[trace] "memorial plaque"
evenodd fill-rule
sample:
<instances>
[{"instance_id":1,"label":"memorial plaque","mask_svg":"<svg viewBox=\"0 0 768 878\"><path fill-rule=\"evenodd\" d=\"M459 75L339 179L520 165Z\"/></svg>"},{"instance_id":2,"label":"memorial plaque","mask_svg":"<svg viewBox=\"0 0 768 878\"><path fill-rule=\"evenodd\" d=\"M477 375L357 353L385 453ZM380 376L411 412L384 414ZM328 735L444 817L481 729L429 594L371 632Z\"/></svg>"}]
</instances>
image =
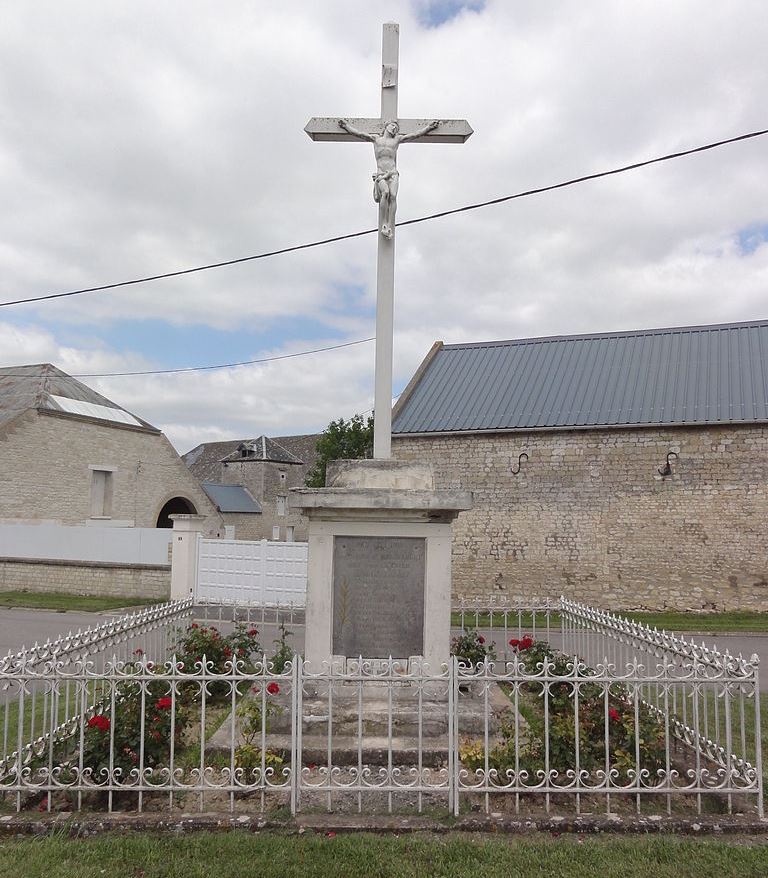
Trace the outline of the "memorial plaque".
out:
<instances>
[{"instance_id":1,"label":"memorial plaque","mask_svg":"<svg viewBox=\"0 0 768 878\"><path fill-rule=\"evenodd\" d=\"M421 538L336 536L334 541L333 592L333 654L350 657L379 658L403 658L423 654L425 555L425 540Z\"/></svg>"}]
</instances>

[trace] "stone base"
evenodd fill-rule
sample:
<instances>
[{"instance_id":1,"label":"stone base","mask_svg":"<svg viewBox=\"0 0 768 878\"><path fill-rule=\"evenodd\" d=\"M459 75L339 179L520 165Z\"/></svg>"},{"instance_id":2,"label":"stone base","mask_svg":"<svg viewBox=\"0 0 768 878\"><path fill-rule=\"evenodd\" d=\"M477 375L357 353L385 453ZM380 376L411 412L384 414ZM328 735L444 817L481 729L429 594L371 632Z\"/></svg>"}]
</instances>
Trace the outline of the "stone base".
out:
<instances>
[{"instance_id":1,"label":"stone base","mask_svg":"<svg viewBox=\"0 0 768 878\"><path fill-rule=\"evenodd\" d=\"M309 518L309 545L305 657L314 673L340 659L358 657L408 659L418 654L436 673L449 658L451 590L451 523L458 513L471 507L471 493L435 490L431 466L412 462L392 460L358 460L329 463L326 489L292 489L290 506Z\"/></svg>"},{"instance_id":2,"label":"stone base","mask_svg":"<svg viewBox=\"0 0 768 878\"><path fill-rule=\"evenodd\" d=\"M448 688L443 684L442 693L419 697L418 687L407 684L391 688L391 703L387 684L373 682L360 687L353 683L334 684L332 703L331 735L332 763L340 766L357 765L359 761L368 766L387 766L390 759L395 766L422 764L428 767L439 767L448 761ZM481 684L472 691L459 693L459 737L483 739L487 712L489 738L495 743L499 731L501 714L512 710L509 701L496 684L490 685L487 708ZM326 684L325 691L302 699L302 760L305 765L326 765L329 745L329 698ZM291 724L290 703L278 697L271 700L283 707L283 713L271 720L266 742L269 749L291 753ZM212 749L229 751L232 734L232 719L231 715L208 742ZM242 743L241 719L235 716L235 748Z\"/></svg>"}]
</instances>

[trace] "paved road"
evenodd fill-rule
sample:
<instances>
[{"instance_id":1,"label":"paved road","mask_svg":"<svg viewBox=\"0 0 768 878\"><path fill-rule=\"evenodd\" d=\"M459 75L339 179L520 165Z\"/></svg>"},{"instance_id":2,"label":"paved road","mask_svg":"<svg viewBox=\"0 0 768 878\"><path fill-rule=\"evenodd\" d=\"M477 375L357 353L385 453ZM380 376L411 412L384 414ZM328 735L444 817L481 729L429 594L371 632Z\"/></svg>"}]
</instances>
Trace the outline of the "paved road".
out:
<instances>
[{"instance_id":1,"label":"paved road","mask_svg":"<svg viewBox=\"0 0 768 878\"><path fill-rule=\"evenodd\" d=\"M44 610L17 608L2 608L0 612L0 657L11 651L16 652L24 646L30 646L36 642L43 642L48 639L52 640L62 635L92 626L102 624L116 614L109 612L96 613L90 612L60 612Z\"/></svg>"},{"instance_id":2,"label":"paved road","mask_svg":"<svg viewBox=\"0 0 768 878\"><path fill-rule=\"evenodd\" d=\"M16 651L25 645L31 645L36 641L44 641L48 638L54 639L62 634L105 622L116 614L112 612L93 613L77 612L61 612L15 608L0 609L0 657L10 651ZM768 634L711 635L688 635L698 643L704 642L708 646L715 644L722 650L728 649L735 654L741 653L747 658L756 653L761 661L760 691L768 692ZM260 626L262 645L269 651L272 646L272 640L278 636L278 629L273 625ZM295 626L292 644L300 651L303 646L303 630L301 626ZM557 636L551 639L557 647ZM494 638L501 645L500 636ZM224 623L221 627L225 629L229 626Z\"/></svg>"}]
</instances>

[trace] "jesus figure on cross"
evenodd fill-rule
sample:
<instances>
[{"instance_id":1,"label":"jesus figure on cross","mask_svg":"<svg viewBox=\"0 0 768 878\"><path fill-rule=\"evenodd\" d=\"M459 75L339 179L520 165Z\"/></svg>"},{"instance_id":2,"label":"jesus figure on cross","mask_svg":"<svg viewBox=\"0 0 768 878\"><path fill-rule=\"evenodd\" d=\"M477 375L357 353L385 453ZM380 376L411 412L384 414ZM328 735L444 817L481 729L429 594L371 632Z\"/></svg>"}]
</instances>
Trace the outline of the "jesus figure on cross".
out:
<instances>
[{"instance_id":1,"label":"jesus figure on cross","mask_svg":"<svg viewBox=\"0 0 768 878\"><path fill-rule=\"evenodd\" d=\"M409 134L401 134L398 122L392 119L384 123L382 134L372 134L355 128L345 119L338 119L339 126L353 136L373 143L378 172L373 176L374 186L373 195L374 201L380 205L380 233L389 240L393 237L399 180L399 175L396 164L397 149L402 142L414 140L427 134L439 126L439 120L432 121L425 126Z\"/></svg>"}]
</instances>

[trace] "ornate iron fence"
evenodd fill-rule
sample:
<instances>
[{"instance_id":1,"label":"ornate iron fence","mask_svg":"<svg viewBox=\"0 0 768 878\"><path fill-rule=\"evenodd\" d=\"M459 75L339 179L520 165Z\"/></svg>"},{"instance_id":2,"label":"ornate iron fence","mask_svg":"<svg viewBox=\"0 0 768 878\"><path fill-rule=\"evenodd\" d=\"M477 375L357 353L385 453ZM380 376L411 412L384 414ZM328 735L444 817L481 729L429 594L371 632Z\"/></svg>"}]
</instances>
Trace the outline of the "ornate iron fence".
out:
<instances>
[{"instance_id":1,"label":"ornate iron fence","mask_svg":"<svg viewBox=\"0 0 768 878\"><path fill-rule=\"evenodd\" d=\"M397 811L438 807L457 814L466 806L519 813L537 809L668 811L706 807L763 812L757 664L708 654L708 664L675 645L673 660L666 652L635 654L628 663L585 658L593 644L587 609L562 605L563 641L584 637L583 656L558 652L540 638L523 637L509 660L465 665L455 659L436 671L419 662L349 660L313 670L297 655L282 666L241 646L212 658L189 653L185 663L177 659L155 664L145 656L111 660L98 669L88 656L6 664L0 668L0 685L5 693L6 747L0 769L0 789L18 808L194 809L264 810L275 807ZM44 733L30 736L30 700L36 692L50 706ZM609 641L624 625L600 618ZM76 705L63 723L58 704Z\"/></svg>"}]
</instances>

